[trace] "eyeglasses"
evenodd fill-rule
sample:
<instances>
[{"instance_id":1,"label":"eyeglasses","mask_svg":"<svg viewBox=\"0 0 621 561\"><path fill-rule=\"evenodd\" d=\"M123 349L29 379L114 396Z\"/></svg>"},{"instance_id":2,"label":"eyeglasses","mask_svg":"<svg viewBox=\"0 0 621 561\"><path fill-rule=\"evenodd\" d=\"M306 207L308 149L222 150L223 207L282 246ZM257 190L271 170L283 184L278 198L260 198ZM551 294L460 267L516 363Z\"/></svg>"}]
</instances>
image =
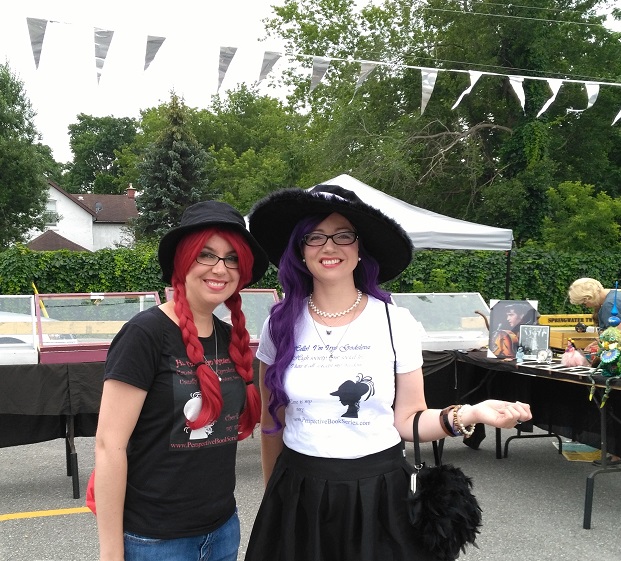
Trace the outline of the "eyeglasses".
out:
<instances>
[{"instance_id":1,"label":"eyeglasses","mask_svg":"<svg viewBox=\"0 0 621 561\"><path fill-rule=\"evenodd\" d=\"M231 269L239 269L239 258L235 255L228 255L224 257L220 257L212 253L208 252L202 252L196 257L196 261L200 264L211 266L217 265L219 261L223 261L226 268Z\"/></svg>"},{"instance_id":2,"label":"eyeglasses","mask_svg":"<svg viewBox=\"0 0 621 561\"><path fill-rule=\"evenodd\" d=\"M328 239L332 239L333 242L338 245L352 245L358 238L357 233L352 231L344 231L331 235L327 235L319 233L310 233L303 236L302 241L308 246L322 246L327 243Z\"/></svg>"}]
</instances>

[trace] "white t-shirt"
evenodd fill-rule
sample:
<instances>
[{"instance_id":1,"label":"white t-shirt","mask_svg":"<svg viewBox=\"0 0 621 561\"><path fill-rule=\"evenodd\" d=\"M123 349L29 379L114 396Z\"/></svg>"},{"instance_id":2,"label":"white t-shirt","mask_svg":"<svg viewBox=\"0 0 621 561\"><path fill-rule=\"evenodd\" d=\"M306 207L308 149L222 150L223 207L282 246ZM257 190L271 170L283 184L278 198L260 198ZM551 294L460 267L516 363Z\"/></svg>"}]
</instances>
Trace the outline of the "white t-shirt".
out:
<instances>
[{"instance_id":1,"label":"white t-shirt","mask_svg":"<svg viewBox=\"0 0 621 561\"><path fill-rule=\"evenodd\" d=\"M355 320L345 326L331 328L314 320L306 307L295 329L297 345L293 359L285 374L285 390L290 400L285 410L285 426L283 437L286 446L303 454L320 457L343 458L357 458L381 451L397 444L401 439L394 425L393 403L395 390L394 357L384 303L369 296L367 305ZM422 366L421 327L407 309L388 304L397 359L397 373L411 372ZM270 366L275 361L275 347L269 335L268 319L264 324L256 357Z\"/></svg>"}]
</instances>

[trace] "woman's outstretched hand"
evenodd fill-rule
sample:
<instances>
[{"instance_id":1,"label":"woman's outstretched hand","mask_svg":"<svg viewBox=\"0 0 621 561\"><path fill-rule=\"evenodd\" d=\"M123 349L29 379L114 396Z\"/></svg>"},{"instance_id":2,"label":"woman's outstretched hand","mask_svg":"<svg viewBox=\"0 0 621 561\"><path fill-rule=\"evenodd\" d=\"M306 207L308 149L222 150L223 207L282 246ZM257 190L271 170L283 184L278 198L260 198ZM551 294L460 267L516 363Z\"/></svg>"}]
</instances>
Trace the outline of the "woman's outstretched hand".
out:
<instances>
[{"instance_id":1,"label":"woman's outstretched hand","mask_svg":"<svg viewBox=\"0 0 621 561\"><path fill-rule=\"evenodd\" d=\"M461 415L463 425L469 425L479 423L483 423L498 428L510 429L526 421L530 420L532 416L529 404L518 402L510 402L490 399L462 409Z\"/></svg>"}]
</instances>

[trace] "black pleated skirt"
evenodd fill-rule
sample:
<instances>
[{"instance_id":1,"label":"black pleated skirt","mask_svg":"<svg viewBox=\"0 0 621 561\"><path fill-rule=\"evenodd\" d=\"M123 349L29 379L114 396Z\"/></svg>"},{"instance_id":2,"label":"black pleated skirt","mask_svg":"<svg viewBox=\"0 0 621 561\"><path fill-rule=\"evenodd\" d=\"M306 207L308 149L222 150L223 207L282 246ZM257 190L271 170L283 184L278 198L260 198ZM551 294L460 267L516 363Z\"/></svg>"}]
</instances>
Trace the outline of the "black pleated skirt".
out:
<instances>
[{"instance_id":1,"label":"black pleated skirt","mask_svg":"<svg viewBox=\"0 0 621 561\"><path fill-rule=\"evenodd\" d=\"M380 452L360 459L328 459L303 455L285 447L277 461L255 521L244 561L434 561L434 557L423 549L409 523L406 507L410 471L403 455L401 444Z\"/></svg>"}]
</instances>

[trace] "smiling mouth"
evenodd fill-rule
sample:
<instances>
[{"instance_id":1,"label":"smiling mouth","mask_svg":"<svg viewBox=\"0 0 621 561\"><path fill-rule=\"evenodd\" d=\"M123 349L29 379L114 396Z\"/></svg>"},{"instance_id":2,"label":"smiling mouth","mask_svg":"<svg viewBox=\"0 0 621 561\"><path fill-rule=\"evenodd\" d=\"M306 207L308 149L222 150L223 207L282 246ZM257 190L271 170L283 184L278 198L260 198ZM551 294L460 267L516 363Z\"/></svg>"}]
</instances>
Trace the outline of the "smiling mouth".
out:
<instances>
[{"instance_id":1,"label":"smiling mouth","mask_svg":"<svg viewBox=\"0 0 621 561\"><path fill-rule=\"evenodd\" d=\"M335 265L340 263L342 261L339 259L325 259L320 262L324 265Z\"/></svg>"},{"instance_id":2,"label":"smiling mouth","mask_svg":"<svg viewBox=\"0 0 621 561\"><path fill-rule=\"evenodd\" d=\"M223 288L226 284L226 283L222 281L218 281L208 280L204 282L209 286L215 288Z\"/></svg>"}]
</instances>

